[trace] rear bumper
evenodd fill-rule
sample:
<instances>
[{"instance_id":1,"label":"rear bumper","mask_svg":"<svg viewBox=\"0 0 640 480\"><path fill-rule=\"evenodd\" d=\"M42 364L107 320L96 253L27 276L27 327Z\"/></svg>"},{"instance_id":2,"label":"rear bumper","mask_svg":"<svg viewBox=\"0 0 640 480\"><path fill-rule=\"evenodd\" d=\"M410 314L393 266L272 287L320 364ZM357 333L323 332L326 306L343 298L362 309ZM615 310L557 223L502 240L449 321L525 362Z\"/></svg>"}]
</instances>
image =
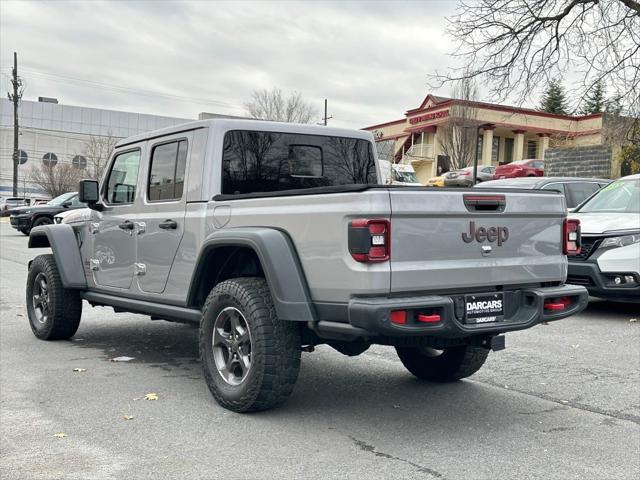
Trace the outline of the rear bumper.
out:
<instances>
[{"instance_id":1,"label":"rear bumper","mask_svg":"<svg viewBox=\"0 0 640 480\"><path fill-rule=\"evenodd\" d=\"M348 324L322 321L318 323L318 331L327 330L358 336L423 336L453 338L462 338L480 335L493 335L505 332L526 329L542 322L553 321L568 317L583 310L588 305L588 292L583 286L564 285L556 287L534 288L505 292L505 320L498 322L475 324L465 324L464 299L460 305L460 296L442 296L438 295L395 298L359 298L351 300L348 307ZM427 324L410 321L402 325L391 323L390 313L397 310L418 311L427 310L440 315L440 322ZM561 311L544 309L544 305L547 301L567 297L572 301Z\"/></svg>"},{"instance_id":2,"label":"rear bumper","mask_svg":"<svg viewBox=\"0 0 640 480\"><path fill-rule=\"evenodd\" d=\"M585 287L590 295L601 298L623 301L640 302L640 285L634 286L611 286L611 280L612 274L603 274L598 267L597 263L587 262L569 262L567 282L577 284ZM636 276L636 272L629 272L630 275Z\"/></svg>"}]
</instances>

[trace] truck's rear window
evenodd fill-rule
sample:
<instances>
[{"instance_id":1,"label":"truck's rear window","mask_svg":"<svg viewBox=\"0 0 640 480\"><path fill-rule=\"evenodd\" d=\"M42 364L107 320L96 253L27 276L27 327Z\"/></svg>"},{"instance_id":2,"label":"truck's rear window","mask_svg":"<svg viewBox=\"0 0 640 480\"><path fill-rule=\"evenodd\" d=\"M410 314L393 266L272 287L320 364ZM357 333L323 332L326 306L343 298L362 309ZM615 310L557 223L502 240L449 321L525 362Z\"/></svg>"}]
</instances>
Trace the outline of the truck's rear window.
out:
<instances>
[{"instance_id":1,"label":"truck's rear window","mask_svg":"<svg viewBox=\"0 0 640 480\"><path fill-rule=\"evenodd\" d=\"M315 135L251 131L230 131L225 134L223 155L222 194L240 194L343 185L364 184L377 184L377 178L374 158L370 142L360 139Z\"/></svg>"}]
</instances>

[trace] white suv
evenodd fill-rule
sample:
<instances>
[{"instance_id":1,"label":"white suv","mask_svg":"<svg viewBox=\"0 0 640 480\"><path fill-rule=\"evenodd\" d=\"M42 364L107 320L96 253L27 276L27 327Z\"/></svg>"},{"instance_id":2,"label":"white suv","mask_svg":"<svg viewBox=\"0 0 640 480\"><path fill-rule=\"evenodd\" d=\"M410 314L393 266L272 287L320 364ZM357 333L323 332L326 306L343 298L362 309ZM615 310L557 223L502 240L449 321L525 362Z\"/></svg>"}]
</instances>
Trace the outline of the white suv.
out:
<instances>
[{"instance_id":1,"label":"white suv","mask_svg":"<svg viewBox=\"0 0 640 480\"><path fill-rule=\"evenodd\" d=\"M570 216L581 220L582 238L582 248L579 254L569 256L569 266L567 283L582 285L586 287L591 295L618 301L640 302L640 173L619 179L605 187L578 207Z\"/></svg>"}]
</instances>

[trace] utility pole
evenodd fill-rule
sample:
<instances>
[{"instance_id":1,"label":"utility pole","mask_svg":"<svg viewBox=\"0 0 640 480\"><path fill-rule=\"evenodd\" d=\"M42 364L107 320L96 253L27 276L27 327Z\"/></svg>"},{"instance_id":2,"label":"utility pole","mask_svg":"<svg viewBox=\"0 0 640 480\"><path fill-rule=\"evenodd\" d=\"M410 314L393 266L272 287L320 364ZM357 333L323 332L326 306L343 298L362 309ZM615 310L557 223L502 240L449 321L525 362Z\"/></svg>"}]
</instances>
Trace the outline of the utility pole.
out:
<instances>
[{"instance_id":1,"label":"utility pole","mask_svg":"<svg viewBox=\"0 0 640 480\"><path fill-rule=\"evenodd\" d=\"M327 103L327 99L325 99L324 102L324 116L322 119L323 121L324 122L319 124L322 125L327 126L327 122L328 120L333 118L332 116L328 116L328 110Z\"/></svg>"},{"instance_id":2,"label":"utility pole","mask_svg":"<svg viewBox=\"0 0 640 480\"><path fill-rule=\"evenodd\" d=\"M13 93L8 95L9 99L13 102L14 114L14 140L13 163L13 196L18 197L18 167L20 159L19 158L19 136L18 113L18 104L23 92L21 79L18 77L17 68L17 53L14 51L14 66L12 72L12 78L11 82L13 87Z\"/></svg>"}]
</instances>

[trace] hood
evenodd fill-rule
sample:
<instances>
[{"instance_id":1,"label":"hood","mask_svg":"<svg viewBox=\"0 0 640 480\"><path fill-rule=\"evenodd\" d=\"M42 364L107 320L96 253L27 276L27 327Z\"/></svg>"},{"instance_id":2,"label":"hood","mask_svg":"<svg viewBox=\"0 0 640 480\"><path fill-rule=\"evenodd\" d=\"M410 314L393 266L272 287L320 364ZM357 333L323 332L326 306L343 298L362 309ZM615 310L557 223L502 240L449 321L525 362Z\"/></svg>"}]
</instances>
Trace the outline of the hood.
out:
<instances>
[{"instance_id":1,"label":"hood","mask_svg":"<svg viewBox=\"0 0 640 480\"><path fill-rule=\"evenodd\" d=\"M580 219L581 225L581 230L582 234L598 234L606 232L611 232L621 230L640 229L640 216L635 213L601 213L595 212L593 213L569 213L567 217Z\"/></svg>"},{"instance_id":2,"label":"hood","mask_svg":"<svg viewBox=\"0 0 640 480\"><path fill-rule=\"evenodd\" d=\"M43 204L44 205L30 206L23 206L14 208L10 210L11 214L17 215L26 213L27 211L32 212L53 212L66 211L67 208L60 206L49 205Z\"/></svg>"}]
</instances>

